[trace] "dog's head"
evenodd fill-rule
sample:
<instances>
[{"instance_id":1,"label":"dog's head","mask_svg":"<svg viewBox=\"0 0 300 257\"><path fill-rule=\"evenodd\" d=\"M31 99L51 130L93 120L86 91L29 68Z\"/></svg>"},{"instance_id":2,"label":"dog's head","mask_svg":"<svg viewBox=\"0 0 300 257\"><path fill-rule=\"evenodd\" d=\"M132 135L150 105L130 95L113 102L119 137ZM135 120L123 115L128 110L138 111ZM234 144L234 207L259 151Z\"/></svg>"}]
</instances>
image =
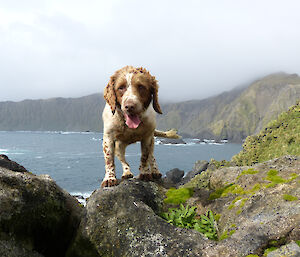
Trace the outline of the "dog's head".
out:
<instances>
[{"instance_id":1,"label":"dog's head","mask_svg":"<svg viewBox=\"0 0 300 257\"><path fill-rule=\"evenodd\" d=\"M142 68L135 68L131 66L127 66L115 72L115 74L111 77L109 82L104 91L104 97L107 102L110 106L113 113L115 113L116 108L120 108L123 112L126 123L130 128L137 128L141 121L140 120L141 115L148 107L153 100L153 108L157 113L162 114L160 106L158 102L158 85L155 77L150 74L146 69Z\"/></svg>"}]
</instances>

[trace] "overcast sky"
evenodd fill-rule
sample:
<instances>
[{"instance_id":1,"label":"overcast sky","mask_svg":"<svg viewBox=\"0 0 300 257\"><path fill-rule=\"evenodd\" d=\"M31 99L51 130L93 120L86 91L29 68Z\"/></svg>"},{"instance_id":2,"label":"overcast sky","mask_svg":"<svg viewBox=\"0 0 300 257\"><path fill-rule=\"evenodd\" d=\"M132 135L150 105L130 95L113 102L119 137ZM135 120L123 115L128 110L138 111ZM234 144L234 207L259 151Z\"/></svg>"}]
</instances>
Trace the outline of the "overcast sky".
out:
<instances>
[{"instance_id":1,"label":"overcast sky","mask_svg":"<svg viewBox=\"0 0 300 257\"><path fill-rule=\"evenodd\" d=\"M191 99L199 99L214 95L241 85L245 85L258 78L271 73L281 71L300 74L300 1L296 0L194 0L151 0L145 1L125 0L90 0L86 1L70 0L0 0L0 101L60 97L76 97L101 92L107 83L110 75L116 70L126 65L141 66L146 68L158 79L160 87L159 97L166 101L177 101Z\"/></svg>"}]
</instances>

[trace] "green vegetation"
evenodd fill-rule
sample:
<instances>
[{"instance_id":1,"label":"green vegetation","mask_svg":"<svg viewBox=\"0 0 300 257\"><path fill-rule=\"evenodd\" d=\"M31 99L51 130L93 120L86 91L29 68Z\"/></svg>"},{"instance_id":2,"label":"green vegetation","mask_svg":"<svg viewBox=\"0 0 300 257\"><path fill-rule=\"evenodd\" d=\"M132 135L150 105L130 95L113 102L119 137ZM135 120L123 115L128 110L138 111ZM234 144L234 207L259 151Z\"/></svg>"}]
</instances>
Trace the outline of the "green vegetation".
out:
<instances>
[{"instance_id":1,"label":"green vegetation","mask_svg":"<svg viewBox=\"0 0 300 257\"><path fill-rule=\"evenodd\" d=\"M296 243L300 248L300 240L297 240Z\"/></svg>"},{"instance_id":2,"label":"green vegetation","mask_svg":"<svg viewBox=\"0 0 300 257\"><path fill-rule=\"evenodd\" d=\"M199 219L196 216L196 207L191 207L187 206L185 207L181 203L179 208L170 208L167 213L162 213L162 217L167 220L171 224L183 228L194 229L203 234L208 238L214 240L218 240L217 231L215 225L216 224L214 216L212 211L208 211L205 215L200 215Z\"/></svg>"},{"instance_id":3,"label":"green vegetation","mask_svg":"<svg viewBox=\"0 0 300 257\"><path fill-rule=\"evenodd\" d=\"M193 196L193 189L191 188L181 188L177 189L173 188L171 188L167 191L166 196L168 197L164 199L164 202L167 203L172 204L176 204L174 205L185 203L187 199L188 199Z\"/></svg>"},{"instance_id":4,"label":"green vegetation","mask_svg":"<svg viewBox=\"0 0 300 257\"><path fill-rule=\"evenodd\" d=\"M273 187L278 184L287 183L288 181L279 176L278 177L278 172L279 171L275 170L272 169L268 171L267 176L265 179L271 182L270 184L266 185L267 189L269 187Z\"/></svg>"},{"instance_id":5,"label":"green vegetation","mask_svg":"<svg viewBox=\"0 0 300 257\"><path fill-rule=\"evenodd\" d=\"M211 167L212 166L215 166L216 170L217 169L224 167L231 167L232 165L232 163L228 161L224 160L218 161L212 158L209 163Z\"/></svg>"},{"instance_id":6,"label":"green vegetation","mask_svg":"<svg viewBox=\"0 0 300 257\"><path fill-rule=\"evenodd\" d=\"M222 188L214 190L216 191L212 193L211 193L208 199L210 200L214 200L218 198L227 196L227 195L231 188L234 184L230 184Z\"/></svg>"},{"instance_id":7,"label":"green vegetation","mask_svg":"<svg viewBox=\"0 0 300 257\"><path fill-rule=\"evenodd\" d=\"M298 200L298 198L294 196L286 194L284 194L283 197L284 200L289 201L294 201Z\"/></svg>"},{"instance_id":8,"label":"green vegetation","mask_svg":"<svg viewBox=\"0 0 300 257\"><path fill-rule=\"evenodd\" d=\"M259 172L257 171L256 171L252 168L250 168L250 169L242 171L242 173L235 179L238 180L241 176L246 175L251 175L256 174Z\"/></svg>"},{"instance_id":9,"label":"green vegetation","mask_svg":"<svg viewBox=\"0 0 300 257\"><path fill-rule=\"evenodd\" d=\"M220 241L226 239L234 234L236 231L234 228L233 230L232 230L228 232L228 230L225 230L222 234L219 239Z\"/></svg>"},{"instance_id":10,"label":"green vegetation","mask_svg":"<svg viewBox=\"0 0 300 257\"><path fill-rule=\"evenodd\" d=\"M300 101L297 104L293 106L287 111L278 116L278 119L273 121L269 123L265 129L261 131L258 135L252 136L247 137L245 142L243 146L243 150L232 158L233 162L240 166L247 165L251 165L256 163L260 163L271 159L285 155L300 155Z\"/></svg>"},{"instance_id":11,"label":"green vegetation","mask_svg":"<svg viewBox=\"0 0 300 257\"><path fill-rule=\"evenodd\" d=\"M278 247L272 246L272 247L265 249L263 256L266 256L271 252L277 249L278 249Z\"/></svg>"}]
</instances>

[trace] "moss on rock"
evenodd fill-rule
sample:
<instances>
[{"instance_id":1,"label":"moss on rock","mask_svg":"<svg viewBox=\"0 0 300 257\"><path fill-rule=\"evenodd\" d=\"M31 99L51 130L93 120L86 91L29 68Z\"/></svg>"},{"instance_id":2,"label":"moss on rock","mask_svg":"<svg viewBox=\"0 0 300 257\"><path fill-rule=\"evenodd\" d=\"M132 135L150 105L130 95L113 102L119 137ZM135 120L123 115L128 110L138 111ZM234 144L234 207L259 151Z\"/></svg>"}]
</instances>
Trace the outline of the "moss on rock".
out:
<instances>
[{"instance_id":1,"label":"moss on rock","mask_svg":"<svg viewBox=\"0 0 300 257\"><path fill-rule=\"evenodd\" d=\"M166 193L167 198L164 199L164 202L170 204L176 204L174 205L185 203L189 198L193 196L193 189L191 188L181 188L177 189L173 188L170 188Z\"/></svg>"}]
</instances>

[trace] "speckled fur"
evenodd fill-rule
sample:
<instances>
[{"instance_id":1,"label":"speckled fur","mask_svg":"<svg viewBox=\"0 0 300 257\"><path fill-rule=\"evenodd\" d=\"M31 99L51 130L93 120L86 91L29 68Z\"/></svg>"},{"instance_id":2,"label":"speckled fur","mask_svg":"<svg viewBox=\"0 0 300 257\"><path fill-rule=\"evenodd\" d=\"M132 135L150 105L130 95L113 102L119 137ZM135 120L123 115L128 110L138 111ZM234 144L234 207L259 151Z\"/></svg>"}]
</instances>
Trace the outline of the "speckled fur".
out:
<instances>
[{"instance_id":1,"label":"speckled fur","mask_svg":"<svg viewBox=\"0 0 300 257\"><path fill-rule=\"evenodd\" d=\"M115 174L115 169L114 158L116 154L122 165L123 171L122 180L133 177L129 166L125 159L125 150L128 145L140 141L141 143L141 149L142 153L140 167L140 179L147 180L151 180L155 178L160 178L161 174L158 169L153 153L154 147L154 135L156 124L156 112L162 114L158 99L158 87L156 79L144 68L135 68L131 66L127 66L117 71L111 77L109 82L104 91L104 97L107 102L102 115L104 124L103 147L105 162L105 176L101 185L103 187L109 187L117 184L117 180ZM135 112L139 117L141 121L140 125L135 129L129 128L125 123L124 115L125 109L125 103L124 96L134 102L136 108ZM138 87L142 84L142 88ZM127 90L130 86L130 90Z\"/></svg>"}]
</instances>

